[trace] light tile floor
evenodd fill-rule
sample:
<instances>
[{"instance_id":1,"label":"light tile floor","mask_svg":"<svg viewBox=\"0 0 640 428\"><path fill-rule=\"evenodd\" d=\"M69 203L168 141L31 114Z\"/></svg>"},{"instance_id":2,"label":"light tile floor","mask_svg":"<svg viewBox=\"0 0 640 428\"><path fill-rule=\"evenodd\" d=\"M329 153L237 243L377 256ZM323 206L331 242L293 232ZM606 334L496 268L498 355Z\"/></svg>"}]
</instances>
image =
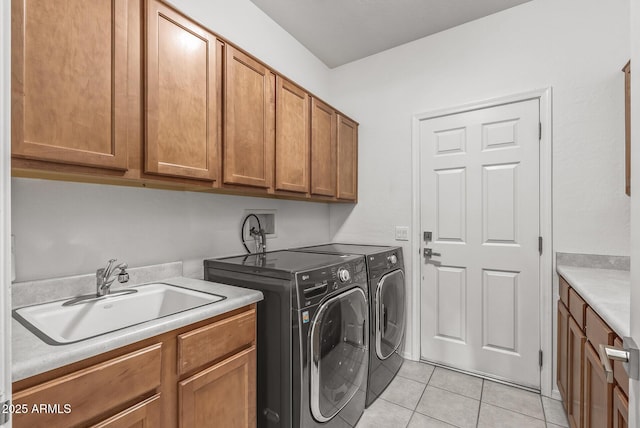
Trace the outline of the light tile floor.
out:
<instances>
[{"instance_id":1,"label":"light tile floor","mask_svg":"<svg viewBox=\"0 0 640 428\"><path fill-rule=\"evenodd\" d=\"M567 419L562 405L559 401L547 398L531 392L423 363L409 361L405 361L398 375L374 404L365 411L356 428L496 428L549 428L568 427Z\"/></svg>"}]
</instances>

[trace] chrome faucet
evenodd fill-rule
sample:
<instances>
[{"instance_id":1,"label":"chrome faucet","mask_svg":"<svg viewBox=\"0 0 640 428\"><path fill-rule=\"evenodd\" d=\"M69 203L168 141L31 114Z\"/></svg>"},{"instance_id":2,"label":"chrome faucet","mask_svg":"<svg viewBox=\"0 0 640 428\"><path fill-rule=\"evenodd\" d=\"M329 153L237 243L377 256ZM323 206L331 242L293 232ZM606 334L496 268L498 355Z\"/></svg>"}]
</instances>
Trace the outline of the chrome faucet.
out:
<instances>
[{"instance_id":1,"label":"chrome faucet","mask_svg":"<svg viewBox=\"0 0 640 428\"><path fill-rule=\"evenodd\" d=\"M254 239L256 247L256 252L264 254L266 251L267 246L266 243L266 235L265 230L261 228L257 231L255 227L250 228L250 234Z\"/></svg>"},{"instance_id":2,"label":"chrome faucet","mask_svg":"<svg viewBox=\"0 0 640 428\"><path fill-rule=\"evenodd\" d=\"M127 263L121 263L114 266L116 259L111 259L108 263L107 267L96 270L96 297L99 297L110 294L110 289L111 285L115 280L117 278L119 283L126 283L129 279L129 274L125 271L128 267ZM119 270L117 276L114 273Z\"/></svg>"}]
</instances>

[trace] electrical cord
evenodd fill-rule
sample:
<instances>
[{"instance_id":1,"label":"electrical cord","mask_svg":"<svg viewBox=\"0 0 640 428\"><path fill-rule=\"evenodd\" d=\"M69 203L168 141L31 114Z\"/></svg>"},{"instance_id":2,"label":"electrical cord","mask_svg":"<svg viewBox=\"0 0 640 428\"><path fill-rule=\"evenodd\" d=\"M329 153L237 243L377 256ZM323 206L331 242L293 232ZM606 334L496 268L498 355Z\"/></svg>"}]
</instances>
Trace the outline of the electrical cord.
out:
<instances>
[{"instance_id":1,"label":"electrical cord","mask_svg":"<svg viewBox=\"0 0 640 428\"><path fill-rule=\"evenodd\" d=\"M258 230L262 229L260 221L257 215L253 214L248 214L244 219L242 223L240 234L241 234L241 241L247 253L251 253L251 252L246 244L246 241L244 235L244 230L248 220L250 217L254 217L256 220L258 224ZM250 232L255 230L255 226L250 229Z\"/></svg>"}]
</instances>

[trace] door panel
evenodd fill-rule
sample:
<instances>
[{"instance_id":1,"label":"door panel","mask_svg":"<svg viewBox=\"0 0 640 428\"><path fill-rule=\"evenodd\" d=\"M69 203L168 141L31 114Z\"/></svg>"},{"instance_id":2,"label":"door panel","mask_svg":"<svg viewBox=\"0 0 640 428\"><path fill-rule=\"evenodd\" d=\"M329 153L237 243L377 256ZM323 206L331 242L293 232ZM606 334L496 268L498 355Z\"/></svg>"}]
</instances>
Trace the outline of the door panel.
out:
<instances>
[{"instance_id":1,"label":"door panel","mask_svg":"<svg viewBox=\"0 0 640 428\"><path fill-rule=\"evenodd\" d=\"M440 255L425 259L422 266L421 355L423 359L453 366L460 369L484 374L534 388L540 388L540 369L538 363L540 344L539 319L539 260L538 247L539 225L539 103L537 99L422 120L419 125L421 176L421 230L433 232L433 240L426 245Z\"/></svg>"},{"instance_id":2,"label":"door panel","mask_svg":"<svg viewBox=\"0 0 640 428\"><path fill-rule=\"evenodd\" d=\"M64 163L121 170L127 170L127 144L126 140L127 120L127 0L101 0L97 1L63 0L55 2L44 0L12 1L12 154L19 157Z\"/></svg>"},{"instance_id":3,"label":"door panel","mask_svg":"<svg viewBox=\"0 0 640 428\"><path fill-rule=\"evenodd\" d=\"M146 90L147 104L146 116L145 171L149 173L214 181L217 177L218 136L217 115L218 110L217 89L219 73L216 61L220 44L211 33L171 9L156 1L149 1L147 15L147 36L146 40L147 80Z\"/></svg>"},{"instance_id":4,"label":"door panel","mask_svg":"<svg viewBox=\"0 0 640 428\"><path fill-rule=\"evenodd\" d=\"M226 49L224 153L224 183L244 185L261 188L273 188L273 157L275 137L275 97L275 76L267 67L233 47L227 45Z\"/></svg>"},{"instance_id":5,"label":"door panel","mask_svg":"<svg viewBox=\"0 0 640 428\"><path fill-rule=\"evenodd\" d=\"M276 190L283 190L304 193L309 192L309 181L310 123L310 112L309 95L303 90L280 76L277 76L276 81L277 90L276 105Z\"/></svg>"},{"instance_id":6,"label":"door panel","mask_svg":"<svg viewBox=\"0 0 640 428\"><path fill-rule=\"evenodd\" d=\"M518 274L513 272L483 270L483 337L482 344L485 349L489 348L517 353L518 349L517 324L519 316L518 311Z\"/></svg>"},{"instance_id":7,"label":"door panel","mask_svg":"<svg viewBox=\"0 0 640 428\"><path fill-rule=\"evenodd\" d=\"M436 329L436 336L441 339L452 339L464 343L466 339L466 290L467 286L466 279L466 270L462 268L443 266L437 267L436 282L436 291L435 310L437 314Z\"/></svg>"},{"instance_id":8,"label":"door panel","mask_svg":"<svg viewBox=\"0 0 640 428\"><path fill-rule=\"evenodd\" d=\"M342 199L355 201L357 196L357 124L354 122L338 114L337 143L337 198Z\"/></svg>"},{"instance_id":9,"label":"door panel","mask_svg":"<svg viewBox=\"0 0 640 428\"><path fill-rule=\"evenodd\" d=\"M311 152L311 193L316 195L331 196L336 196L336 130L337 116L335 112L331 107L312 97L311 123L312 127Z\"/></svg>"}]
</instances>

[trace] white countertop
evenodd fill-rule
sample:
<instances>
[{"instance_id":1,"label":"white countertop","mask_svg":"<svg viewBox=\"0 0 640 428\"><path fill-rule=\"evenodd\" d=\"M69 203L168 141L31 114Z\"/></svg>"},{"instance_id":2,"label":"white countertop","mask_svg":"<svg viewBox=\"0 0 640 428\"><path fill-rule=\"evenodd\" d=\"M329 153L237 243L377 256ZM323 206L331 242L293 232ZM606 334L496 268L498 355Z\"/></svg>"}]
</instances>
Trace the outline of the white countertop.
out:
<instances>
[{"instance_id":1,"label":"white countertop","mask_svg":"<svg viewBox=\"0 0 640 428\"><path fill-rule=\"evenodd\" d=\"M179 277L160 281L166 283L225 296L226 299L190 310L133 326L79 342L63 345L49 345L41 340L19 322L12 318L12 381L16 381L82 360L154 336L225 313L262 300L263 296L261 292L249 289L189 278Z\"/></svg>"},{"instance_id":2,"label":"white countertop","mask_svg":"<svg viewBox=\"0 0 640 428\"><path fill-rule=\"evenodd\" d=\"M630 272L623 270L602 269L559 265L556 270L585 301L614 331L620 338L630 335Z\"/></svg>"}]
</instances>

